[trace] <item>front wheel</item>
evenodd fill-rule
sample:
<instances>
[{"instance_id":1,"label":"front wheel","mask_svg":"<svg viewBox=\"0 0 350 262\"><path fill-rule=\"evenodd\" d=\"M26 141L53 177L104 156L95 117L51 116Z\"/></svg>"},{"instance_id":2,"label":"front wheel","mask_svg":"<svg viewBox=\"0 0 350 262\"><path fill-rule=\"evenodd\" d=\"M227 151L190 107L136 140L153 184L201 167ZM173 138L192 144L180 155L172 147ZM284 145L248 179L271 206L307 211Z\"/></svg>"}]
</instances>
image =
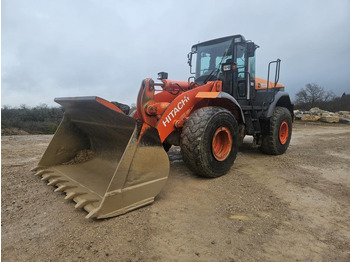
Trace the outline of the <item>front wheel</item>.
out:
<instances>
[{"instance_id":1,"label":"front wheel","mask_svg":"<svg viewBox=\"0 0 350 262\"><path fill-rule=\"evenodd\" d=\"M272 116L270 119L269 132L268 134L262 136L261 151L266 154L275 155L279 155L284 153L287 149L290 143L292 132L292 118L290 113L288 109L283 107L276 107Z\"/></svg>"},{"instance_id":2,"label":"front wheel","mask_svg":"<svg viewBox=\"0 0 350 262\"><path fill-rule=\"evenodd\" d=\"M232 113L225 109L218 107L204 107L193 112L184 125L181 135L181 150L184 161L191 170L198 175L205 177L218 177L227 173L233 164L237 154L239 141L238 128L238 124Z\"/></svg>"}]
</instances>

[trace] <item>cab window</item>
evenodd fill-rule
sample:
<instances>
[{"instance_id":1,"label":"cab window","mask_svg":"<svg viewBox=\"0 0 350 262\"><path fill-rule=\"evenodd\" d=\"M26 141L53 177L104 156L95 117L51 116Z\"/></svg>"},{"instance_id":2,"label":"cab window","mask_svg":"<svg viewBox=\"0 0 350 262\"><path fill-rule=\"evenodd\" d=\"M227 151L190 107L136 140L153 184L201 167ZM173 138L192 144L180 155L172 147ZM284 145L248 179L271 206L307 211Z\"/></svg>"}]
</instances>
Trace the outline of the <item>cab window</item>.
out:
<instances>
[{"instance_id":1,"label":"cab window","mask_svg":"<svg viewBox=\"0 0 350 262\"><path fill-rule=\"evenodd\" d=\"M237 44L239 45L236 45L236 61L235 61L237 66L238 74L238 78L241 79L245 79L245 74L246 68L245 70L246 60L246 49L245 45L241 44Z\"/></svg>"}]
</instances>

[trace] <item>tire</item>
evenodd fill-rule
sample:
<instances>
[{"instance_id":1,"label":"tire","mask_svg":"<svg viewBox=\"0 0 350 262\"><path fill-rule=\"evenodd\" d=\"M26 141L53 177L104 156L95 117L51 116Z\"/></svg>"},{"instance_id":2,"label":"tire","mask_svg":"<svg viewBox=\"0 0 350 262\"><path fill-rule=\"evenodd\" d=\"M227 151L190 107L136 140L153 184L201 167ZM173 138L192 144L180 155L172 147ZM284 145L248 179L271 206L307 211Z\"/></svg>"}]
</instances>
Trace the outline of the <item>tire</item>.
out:
<instances>
[{"instance_id":1,"label":"tire","mask_svg":"<svg viewBox=\"0 0 350 262\"><path fill-rule=\"evenodd\" d=\"M193 112L185 123L181 135L180 146L183 159L187 166L195 173L200 176L213 178L221 176L227 173L233 164L237 154L239 141L238 124L232 113L225 109L218 107L204 107Z\"/></svg>"},{"instance_id":2,"label":"tire","mask_svg":"<svg viewBox=\"0 0 350 262\"><path fill-rule=\"evenodd\" d=\"M285 152L289 146L292 134L292 118L290 113L288 109L283 107L276 107L272 116L270 119L269 132L267 135L263 135L262 138L261 151L266 154L275 155L279 155L285 153Z\"/></svg>"}]
</instances>

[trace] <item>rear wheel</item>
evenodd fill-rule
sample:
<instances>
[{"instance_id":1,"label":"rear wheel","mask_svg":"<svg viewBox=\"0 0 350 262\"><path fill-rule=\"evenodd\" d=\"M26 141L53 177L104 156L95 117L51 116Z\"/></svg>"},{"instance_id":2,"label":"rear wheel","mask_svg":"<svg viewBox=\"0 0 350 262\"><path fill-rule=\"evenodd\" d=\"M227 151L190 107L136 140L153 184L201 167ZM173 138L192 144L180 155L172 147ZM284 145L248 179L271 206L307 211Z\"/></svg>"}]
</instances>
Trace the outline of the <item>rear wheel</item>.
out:
<instances>
[{"instance_id":1,"label":"rear wheel","mask_svg":"<svg viewBox=\"0 0 350 262\"><path fill-rule=\"evenodd\" d=\"M287 149L289 145L291 139L292 131L292 118L290 113L288 109L283 107L276 107L272 116L270 120L269 132L267 135L263 135L262 138L261 151L266 154L277 155L283 154Z\"/></svg>"},{"instance_id":2,"label":"rear wheel","mask_svg":"<svg viewBox=\"0 0 350 262\"><path fill-rule=\"evenodd\" d=\"M238 128L237 122L233 115L228 110L218 107L205 107L198 110L191 114L184 126L181 135L181 150L184 161L190 169L198 175L206 177L218 177L223 175L228 172L228 171L233 164L237 154L239 141Z\"/></svg>"}]
</instances>

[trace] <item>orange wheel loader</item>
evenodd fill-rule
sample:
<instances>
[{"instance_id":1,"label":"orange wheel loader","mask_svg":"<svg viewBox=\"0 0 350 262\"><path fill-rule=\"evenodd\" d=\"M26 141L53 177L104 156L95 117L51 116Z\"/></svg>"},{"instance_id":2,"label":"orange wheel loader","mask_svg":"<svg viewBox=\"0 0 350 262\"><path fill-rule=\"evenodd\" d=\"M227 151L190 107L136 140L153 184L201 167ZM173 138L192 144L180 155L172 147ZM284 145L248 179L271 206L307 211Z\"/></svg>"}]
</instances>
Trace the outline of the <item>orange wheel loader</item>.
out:
<instances>
[{"instance_id":1,"label":"orange wheel loader","mask_svg":"<svg viewBox=\"0 0 350 262\"><path fill-rule=\"evenodd\" d=\"M280 67L280 59L269 63L267 80L255 77L255 51L258 47L254 42L248 41L241 35L234 35L200 43L193 46L187 58L192 76L186 81L173 81L168 79L168 74L164 72L157 74L160 81L156 82L149 78L143 80L138 94L136 111L129 115L124 104L110 102L98 97L71 97L54 99L66 110L63 119L52 140L35 170L36 174L49 184L56 186L55 192L66 192L66 198L76 202L75 208L84 208L88 213L87 218L104 218L116 216L145 205L151 203L167 181L169 170L169 160L166 152L173 145L180 146L184 162L197 175L213 178L226 174L234 163L238 149L245 135L252 135L263 153L275 155L284 153L289 145L292 132L293 105L288 94L284 90L284 86L278 83ZM273 81L269 81L271 65L275 69Z\"/></svg>"}]
</instances>

